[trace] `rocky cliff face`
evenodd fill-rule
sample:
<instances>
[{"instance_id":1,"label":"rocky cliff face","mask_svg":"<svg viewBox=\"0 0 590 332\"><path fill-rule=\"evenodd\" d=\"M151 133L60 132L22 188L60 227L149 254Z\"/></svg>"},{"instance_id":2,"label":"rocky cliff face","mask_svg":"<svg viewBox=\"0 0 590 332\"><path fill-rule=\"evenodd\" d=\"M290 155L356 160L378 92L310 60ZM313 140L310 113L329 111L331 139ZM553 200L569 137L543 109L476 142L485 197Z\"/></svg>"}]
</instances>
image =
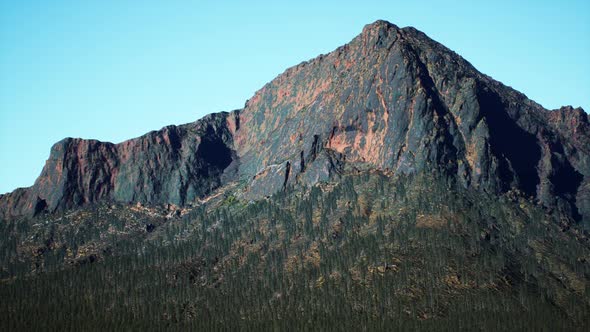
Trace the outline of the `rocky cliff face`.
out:
<instances>
[{"instance_id":1,"label":"rocky cliff face","mask_svg":"<svg viewBox=\"0 0 590 332\"><path fill-rule=\"evenodd\" d=\"M480 73L461 57L413 28L401 29L387 22L379 21L368 26L350 43L329 54L291 68L261 89L247 104L241 115L242 129L236 134L237 150L243 165L240 171L278 178L272 182L312 181L328 177L337 162L378 169L400 174L440 170L465 186L498 193L516 190L535 198L547 206L565 209L577 220L590 213L588 191L590 132L587 115L581 110L568 107L553 111L546 110L520 93ZM279 167L283 172L266 171Z\"/></svg>"},{"instance_id":2,"label":"rocky cliff face","mask_svg":"<svg viewBox=\"0 0 590 332\"><path fill-rule=\"evenodd\" d=\"M182 205L192 202L195 198L206 194L223 183L226 176L232 178L236 170L231 164L236 162L236 156L233 150L233 138L229 113L218 113L209 115L194 123L181 126L171 126L119 144L105 143L94 140L87 140L67 138L54 145L42 173L32 187L18 190L10 194L1 196L0 201L4 216L34 215L43 211L51 212L73 208L102 200L110 200L122 202L136 202L156 204L167 203Z\"/></svg>"},{"instance_id":3,"label":"rocky cliff face","mask_svg":"<svg viewBox=\"0 0 590 332\"><path fill-rule=\"evenodd\" d=\"M210 115L194 123L177 127L172 126L117 145L94 141L67 139L55 145L44 169L34 186L0 197L0 207L5 217L71 208L103 199L132 202L187 204L217 187L238 179L246 180L245 196L254 199L272 194L288 185L309 184L328 179L344 171L356 169L376 169L397 175L437 171L461 186L498 194L515 191L533 198L548 208L560 210L575 220L590 221L590 125L585 111L568 107L552 111L546 110L520 93L480 73L461 57L413 28L399 28L385 21L378 21L368 26L348 44L332 52L291 68L263 87L246 104L244 110Z\"/></svg>"}]
</instances>

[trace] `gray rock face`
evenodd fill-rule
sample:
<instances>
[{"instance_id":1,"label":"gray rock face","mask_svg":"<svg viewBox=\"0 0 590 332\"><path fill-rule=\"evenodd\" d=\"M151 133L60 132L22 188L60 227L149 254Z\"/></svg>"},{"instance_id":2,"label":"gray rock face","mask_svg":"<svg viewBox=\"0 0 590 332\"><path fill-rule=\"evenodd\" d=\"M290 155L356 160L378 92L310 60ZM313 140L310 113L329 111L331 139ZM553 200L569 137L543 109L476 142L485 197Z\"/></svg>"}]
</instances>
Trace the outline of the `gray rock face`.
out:
<instances>
[{"instance_id":1,"label":"gray rock face","mask_svg":"<svg viewBox=\"0 0 590 332\"><path fill-rule=\"evenodd\" d=\"M400 28L383 20L367 26L348 44L332 52L291 68L266 85L247 101L244 110L210 115L194 123L178 127L172 126L117 145L92 141L67 139L55 145L44 170L34 186L0 197L0 209L5 216L70 208L104 199L132 202L185 204L234 179L247 179L249 184L245 194L252 199L264 197L295 183L310 184L332 178L345 169L376 169L396 174L437 171L463 186L498 194L515 190L532 197L549 208L560 210L576 220L590 221L590 126L585 111L568 107L552 111L546 110L520 93L480 73L463 58L413 28Z\"/></svg>"},{"instance_id":2,"label":"gray rock face","mask_svg":"<svg viewBox=\"0 0 590 332\"><path fill-rule=\"evenodd\" d=\"M197 122L181 126L171 126L119 144L104 143L99 141L67 138L55 144L40 176L32 187L18 190L10 194L0 197L1 210L5 218L22 215L33 215L42 211L53 211L69 209L101 200L112 200L121 202L166 203L185 205L206 194L223 183L225 177L233 177L230 165L237 159L232 148L232 137L228 121L228 113L210 114Z\"/></svg>"}]
</instances>

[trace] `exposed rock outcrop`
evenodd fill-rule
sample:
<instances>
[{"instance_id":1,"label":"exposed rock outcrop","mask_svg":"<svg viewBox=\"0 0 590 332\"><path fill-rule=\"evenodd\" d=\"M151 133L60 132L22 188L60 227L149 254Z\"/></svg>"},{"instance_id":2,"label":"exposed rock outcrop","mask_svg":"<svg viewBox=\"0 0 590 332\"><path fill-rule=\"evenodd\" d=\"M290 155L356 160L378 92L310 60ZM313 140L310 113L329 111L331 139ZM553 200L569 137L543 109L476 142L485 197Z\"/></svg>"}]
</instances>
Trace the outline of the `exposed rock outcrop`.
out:
<instances>
[{"instance_id":1,"label":"exposed rock outcrop","mask_svg":"<svg viewBox=\"0 0 590 332\"><path fill-rule=\"evenodd\" d=\"M368 26L350 43L332 52L291 68L257 92L247 103L241 117L242 129L236 133L236 147L243 166L240 172L253 173L275 164L287 162L296 163L304 156L317 155L318 146L332 152L348 164L391 171L398 175L424 171L440 171L466 186L500 194L515 189L538 200L547 206L568 210L574 219L590 218L588 189L590 134L587 114L581 110L568 107L550 112L522 94L480 73L460 56L413 28L399 28L385 21L378 21ZM325 168L325 160L316 166L312 158L306 158L305 168L295 169L291 177L296 182L298 172ZM303 177L303 181L317 181L316 177Z\"/></svg>"},{"instance_id":2,"label":"exposed rock outcrop","mask_svg":"<svg viewBox=\"0 0 590 332\"><path fill-rule=\"evenodd\" d=\"M136 202L157 204L168 203L183 205L193 202L197 197L205 195L222 184L226 178L234 178L236 168L231 164L236 162L229 113L210 114L197 122L181 126L170 126L118 144L107 143L91 140L67 138L55 144L41 174L33 186L0 197L0 208L5 217L24 215L33 215L43 211L65 210L101 200L112 200L122 202Z\"/></svg>"},{"instance_id":3,"label":"exposed rock outcrop","mask_svg":"<svg viewBox=\"0 0 590 332\"><path fill-rule=\"evenodd\" d=\"M463 186L498 194L516 190L537 200L546 207L562 211L575 220L590 221L590 126L584 110L565 107L550 112L520 93L479 72L463 58L414 28L400 28L382 20L369 25L347 45L291 68L266 85L247 101L244 110L210 115L194 123L178 127L172 126L117 145L85 140L67 139L56 144L41 175L33 187L0 197L0 208L5 217L71 208L103 199L131 202L186 204L233 179L246 179L249 184L245 194L253 199L264 197L295 183L311 184L331 178L343 171L345 165L360 168L378 169L396 174L438 171Z\"/></svg>"}]
</instances>

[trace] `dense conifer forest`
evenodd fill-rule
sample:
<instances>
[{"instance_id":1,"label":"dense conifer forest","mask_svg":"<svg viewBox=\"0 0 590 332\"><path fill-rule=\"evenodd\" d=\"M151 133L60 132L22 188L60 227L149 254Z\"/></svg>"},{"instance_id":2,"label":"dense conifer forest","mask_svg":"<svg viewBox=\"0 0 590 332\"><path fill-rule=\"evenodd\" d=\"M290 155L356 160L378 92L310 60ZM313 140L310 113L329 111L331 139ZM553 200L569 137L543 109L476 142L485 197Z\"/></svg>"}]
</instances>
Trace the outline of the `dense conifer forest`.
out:
<instances>
[{"instance_id":1,"label":"dense conifer forest","mask_svg":"<svg viewBox=\"0 0 590 332\"><path fill-rule=\"evenodd\" d=\"M590 295L586 283L590 278L590 247L585 226L568 220L560 220L516 191L499 197L470 192L439 176L392 177L376 172L365 172L309 187L293 187L261 201L247 201L222 191L215 198L186 210L106 203L71 212L0 223L0 330L159 330L163 329L198 330L510 330L584 330L590 323Z\"/></svg>"}]
</instances>

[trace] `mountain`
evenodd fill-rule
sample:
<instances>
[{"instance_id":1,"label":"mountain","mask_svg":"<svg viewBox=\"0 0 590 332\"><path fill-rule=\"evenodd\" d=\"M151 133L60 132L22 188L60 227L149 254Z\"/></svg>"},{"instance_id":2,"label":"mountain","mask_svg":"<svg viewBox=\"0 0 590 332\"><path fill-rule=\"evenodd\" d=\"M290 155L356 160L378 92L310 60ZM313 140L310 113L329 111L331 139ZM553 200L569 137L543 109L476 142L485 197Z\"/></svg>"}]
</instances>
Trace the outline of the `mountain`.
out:
<instances>
[{"instance_id":1,"label":"mountain","mask_svg":"<svg viewBox=\"0 0 590 332\"><path fill-rule=\"evenodd\" d=\"M496 321L515 314L498 307L524 311L529 318L559 317L577 329L588 319L590 267L590 126L586 112L568 106L549 111L520 93L477 71L469 62L412 27L402 28L381 20L366 26L351 42L330 53L292 67L257 91L241 110L211 114L188 125L167 127L119 144L69 138L56 143L35 185L0 196L0 207L6 280L33 278L39 285L33 297L46 291L44 272L62 273L62 280L76 280L70 269L87 269L88 263L109 276L126 256L147 284L196 285L212 299L221 299L214 288L235 295L237 285L257 290L244 301L260 296L277 305L275 313L265 303L247 310L237 298L239 313L210 302L195 302L195 298L173 295L188 301L180 308L165 312L166 320L186 323L203 314L197 306L206 306L208 318L225 313L220 319L229 325L232 317L255 324L290 315L330 324L311 314L297 314L308 295L326 316L363 321L382 311L384 322L403 314L435 325L397 325L401 328L436 326L442 321L450 326L480 326L460 315L471 308L463 303L482 303L482 312L491 312L486 327L507 328ZM394 302L374 294L395 287L402 302ZM161 259L138 266L140 247ZM342 312L331 311L315 292L345 306ZM340 295L322 294L326 282ZM139 311L129 304L124 311L134 318ZM300 275L314 275L312 282L298 279ZM114 288L104 277L95 283ZM380 298L378 302L363 302L364 296ZM18 285L5 281L5 293ZM162 254L171 247L184 254ZM153 269L165 273L152 281ZM432 268L432 278L419 274ZM386 278L376 284L375 276Z\"/></svg>"},{"instance_id":2,"label":"mountain","mask_svg":"<svg viewBox=\"0 0 590 332\"><path fill-rule=\"evenodd\" d=\"M210 115L191 124L166 127L159 131L115 145L92 140L66 139L54 145L42 173L33 186L1 197L0 205L5 216L34 215L44 211L52 212L73 208L106 199L119 202L166 203L188 205L218 187L240 179L249 181L246 197L258 198L275 193L288 184L304 183L310 185L330 178L343 167L375 169L400 174L438 170L465 186L496 194L516 190L534 198L546 207L564 210L577 221L590 219L590 129L587 115L583 110L566 107L552 111L545 110L522 94L480 73L464 59L413 28L401 28L384 21L378 21L365 27L362 33L348 44L332 52L291 68L266 85L247 101L244 109Z\"/></svg>"}]
</instances>

